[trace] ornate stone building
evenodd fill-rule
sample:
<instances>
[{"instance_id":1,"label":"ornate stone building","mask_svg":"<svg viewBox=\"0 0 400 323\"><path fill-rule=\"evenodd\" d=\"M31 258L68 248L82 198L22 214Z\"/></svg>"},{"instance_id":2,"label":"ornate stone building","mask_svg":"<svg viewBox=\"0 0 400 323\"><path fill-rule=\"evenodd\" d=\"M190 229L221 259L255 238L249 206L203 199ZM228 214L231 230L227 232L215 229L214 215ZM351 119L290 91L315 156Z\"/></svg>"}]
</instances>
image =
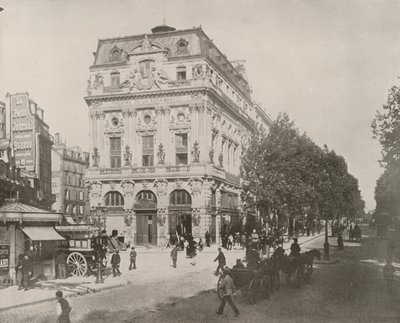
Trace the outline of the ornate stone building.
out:
<instances>
[{"instance_id":1,"label":"ornate stone building","mask_svg":"<svg viewBox=\"0 0 400 323\"><path fill-rule=\"evenodd\" d=\"M133 36L99 40L88 82L86 100L90 116L91 162L86 174L91 208L102 206L107 209L107 231L116 230L128 240L136 244L164 245L169 235L179 235L190 233L196 238L201 237L208 231L218 240L220 232L227 226L239 231L243 222L243 210L240 195L242 185L240 175L240 158L243 146L250 134L257 126L267 128L271 122L264 110L253 103L243 61L229 62L200 27L178 31L171 27L163 25L152 28L152 33Z\"/></svg>"}]
</instances>

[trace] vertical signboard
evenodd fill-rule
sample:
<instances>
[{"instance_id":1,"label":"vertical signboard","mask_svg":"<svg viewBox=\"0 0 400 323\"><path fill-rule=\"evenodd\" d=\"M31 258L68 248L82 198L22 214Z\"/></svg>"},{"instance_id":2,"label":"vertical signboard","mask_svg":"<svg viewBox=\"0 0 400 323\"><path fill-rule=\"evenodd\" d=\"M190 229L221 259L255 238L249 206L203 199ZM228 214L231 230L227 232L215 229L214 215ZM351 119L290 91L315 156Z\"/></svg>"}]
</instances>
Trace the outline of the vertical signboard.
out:
<instances>
[{"instance_id":1,"label":"vertical signboard","mask_svg":"<svg viewBox=\"0 0 400 323\"><path fill-rule=\"evenodd\" d=\"M9 262L10 250L10 246L8 245L0 245L0 273L3 274L5 273L3 272L8 272L9 270Z\"/></svg>"},{"instance_id":2,"label":"vertical signboard","mask_svg":"<svg viewBox=\"0 0 400 323\"><path fill-rule=\"evenodd\" d=\"M15 160L17 167L23 168L29 171L35 171L35 145L34 116L30 110L30 102L27 94L18 94L11 97L11 129L13 148L14 148Z\"/></svg>"}]
</instances>

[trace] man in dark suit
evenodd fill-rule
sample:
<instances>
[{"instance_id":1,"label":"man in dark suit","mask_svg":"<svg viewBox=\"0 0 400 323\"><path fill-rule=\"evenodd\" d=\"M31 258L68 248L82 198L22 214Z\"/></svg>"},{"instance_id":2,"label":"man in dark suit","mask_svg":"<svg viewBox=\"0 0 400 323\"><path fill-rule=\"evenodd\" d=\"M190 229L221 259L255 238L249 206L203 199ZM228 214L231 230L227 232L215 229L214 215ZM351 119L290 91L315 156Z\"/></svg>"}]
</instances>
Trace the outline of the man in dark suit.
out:
<instances>
[{"instance_id":1,"label":"man in dark suit","mask_svg":"<svg viewBox=\"0 0 400 323\"><path fill-rule=\"evenodd\" d=\"M219 270L223 271L223 267L224 268L226 264L226 260L221 248L220 246L218 249L219 252L217 257L215 258L214 262L218 261L218 266L215 272L216 277L217 276L219 272Z\"/></svg>"},{"instance_id":2,"label":"man in dark suit","mask_svg":"<svg viewBox=\"0 0 400 323\"><path fill-rule=\"evenodd\" d=\"M118 249L117 249L112 256L111 261L113 272L113 277L116 277L116 275L120 276L121 274L120 270L119 269L120 264L121 260Z\"/></svg>"},{"instance_id":3,"label":"man in dark suit","mask_svg":"<svg viewBox=\"0 0 400 323\"><path fill-rule=\"evenodd\" d=\"M22 289L23 287L26 292L29 288L30 279L32 275L33 271L33 266L31 258L25 253L19 264L18 268L21 272L22 276L22 279L20 284L19 289Z\"/></svg>"}]
</instances>

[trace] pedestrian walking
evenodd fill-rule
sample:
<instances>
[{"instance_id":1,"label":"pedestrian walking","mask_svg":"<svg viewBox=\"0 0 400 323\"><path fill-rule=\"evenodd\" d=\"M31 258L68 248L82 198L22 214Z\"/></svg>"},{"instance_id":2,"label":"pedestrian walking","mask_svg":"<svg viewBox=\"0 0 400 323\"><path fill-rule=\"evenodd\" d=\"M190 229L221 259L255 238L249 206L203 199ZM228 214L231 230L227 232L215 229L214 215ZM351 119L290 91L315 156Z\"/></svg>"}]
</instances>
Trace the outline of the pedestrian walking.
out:
<instances>
[{"instance_id":1,"label":"pedestrian walking","mask_svg":"<svg viewBox=\"0 0 400 323\"><path fill-rule=\"evenodd\" d=\"M228 241L227 250L232 250L234 239L231 233L228 237Z\"/></svg>"},{"instance_id":2,"label":"pedestrian walking","mask_svg":"<svg viewBox=\"0 0 400 323\"><path fill-rule=\"evenodd\" d=\"M219 270L223 271L223 267L224 268L226 264L226 260L225 256L222 251L221 247L219 247L218 250L218 255L215 259L214 262L218 261L218 266L215 272L216 277L219 273Z\"/></svg>"},{"instance_id":3,"label":"pedestrian walking","mask_svg":"<svg viewBox=\"0 0 400 323\"><path fill-rule=\"evenodd\" d=\"M67 255L62 251L57 255L56 260L58 272L58 279L65 279L67 276L66 272L67 260Z\"/></svg>"},{"instance_id":4,"label":"pedestrian walking","mask_svg":"<svg viewBox=\"0 0 400 323\"><path fill-rule=\"evenodd\" d=\"M26 291L29 289L30 281L31 276L32 278L33 271L33 267L31 258L25 253L22 259L18 269L21 271L22 277L21 283L19 287L19 289L25 288L23 289Z\"/></svg>"},{"instance_id":5,"label":"pedestrian walking","mask_svg":"<svg viewBox=\"0 0 400 323\"><path fill-rule=\"evenodd\" d=\"M23 254L19 254L18 257L16 269L16 276L17 284L18 286L22 286L22 269L21 271L22 265L22 260L24 256Z\"/></svg>"},{"instance_id":6,"label":"pedestrian walking","mask_svg":"<svg viewBox=\"0 0 400 323\"><path fill-rule=\"evenodd\" d=\"M130 263L129 270L132 270L132 267L135 271L136 267L136 260L137 252L135 251L135 247L132 247L130 253Z\"/></svg>"},{"instance_id":7,"label":"pedestrian walking","mask_svg":"<svg viewBox=\"0 0 400 323\"><path fill-rule=\"evenodd\" d=\"M173 264L173 268L176 268L177 266L177 261L178 249L178 245L174 245L176 246L171 250L170 255L171 259L172 257Z\"/></svg>"},{"instance_id":8,"label":"pedestrian walking","mask_svg":"<svg viewBox=\"0 0 400 323\"><path fill-rule=\"evenodd\" d=\"M120 276L121 274L120 270L119 269L120 264L121 260L119 253L119 250L117 249L112 256L111 261L113 272L113 277Z\"/></svg>"},{"instance_id":9,"label":"pedestrian walking","mask_svg":"<svg viewBox=\"0 0 400 323\"><path fill-rule=\"evenodd\" d=\"M72 309L72 308L69 303L64 297L63 299L63 294L60 290L56 292L57 305L56 309L57 317L57 323L68 323L71 321L70 320L69 316Z\"/></svg>"},{"instance_id":10,"label":"pedestrian walking","mask_svg":"<svg viewBox=\"0 0 400 323\"><path fill-rule=\"evenodd\" d=\"M209 247L210 247L211 240L211 236L208 231L206 231L205 236L206 246Z\"/></svg>"},{"instance_id":11,"label":"pedestrian walking","mask_svg":"<svg viewBox=\"0 0 400 323\"><path fill-rule=\"evenodd\" d=\"M221 287L223 291L223 297L220 305L216 313L219 315L222 315L226 304L227 303L230 305L235 314L235 317L238 317L240 314L239 310L233 302L232 296L235 295L235 286L233 280L230 276L230 271L228 267L224 267L223 274L221 282Z\"/></svg>"}]
</instances>

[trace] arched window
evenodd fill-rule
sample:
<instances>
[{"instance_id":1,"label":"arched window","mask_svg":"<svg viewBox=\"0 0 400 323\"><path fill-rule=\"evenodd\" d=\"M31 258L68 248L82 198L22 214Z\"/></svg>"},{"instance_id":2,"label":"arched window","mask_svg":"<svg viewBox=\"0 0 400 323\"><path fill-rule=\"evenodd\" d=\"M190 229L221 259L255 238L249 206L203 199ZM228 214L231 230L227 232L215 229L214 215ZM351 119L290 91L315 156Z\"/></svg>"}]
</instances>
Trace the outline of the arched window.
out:
<instances>
[{"instance_id":1,"label":"arched window","mask_svg":"<svg viewBox=\"0 0 400 323\"><path fill-rule=\"evenodd\" d=\"M170 205L173 206L178 206L191 205L191 197L189 193L187 191L183 190L176 190L172 192L170 196Z\"/></svg>"},{"instance_id":2,"label":"arched window","mask_svg":"<svg viewBox=\"0 0 400 323\"><path fill-rule=\"evenodd\" d=\"M136 199L138 202L142 200L147 200L152 202L157 203L157 199L155 195L152 191L142 191L137 194Z\"/></svg>"},{"instance_id":3,"label":"arched window","mask_svg":"<svg viewBox=\"0 0 400 323\"><path fill-rule=\"evenodd\" d=\"M105 197L105 205L108 206L123 206L124 204L124 199L122 195L118 192L116 191L112 191L108 193L107 193Z\"/></svg>"},{"instance_id":4,"label":"arched window","mask_svg":"<svg viewBox=\"0 0 400 323\"><path fill-rule=\"evenodd\" d=\"M150 78L152 74L152 69L154 66L154 61L152 60L144 60L140 62L139 63L139 67L142 78Z\"/></svg>"}]
</instances>

